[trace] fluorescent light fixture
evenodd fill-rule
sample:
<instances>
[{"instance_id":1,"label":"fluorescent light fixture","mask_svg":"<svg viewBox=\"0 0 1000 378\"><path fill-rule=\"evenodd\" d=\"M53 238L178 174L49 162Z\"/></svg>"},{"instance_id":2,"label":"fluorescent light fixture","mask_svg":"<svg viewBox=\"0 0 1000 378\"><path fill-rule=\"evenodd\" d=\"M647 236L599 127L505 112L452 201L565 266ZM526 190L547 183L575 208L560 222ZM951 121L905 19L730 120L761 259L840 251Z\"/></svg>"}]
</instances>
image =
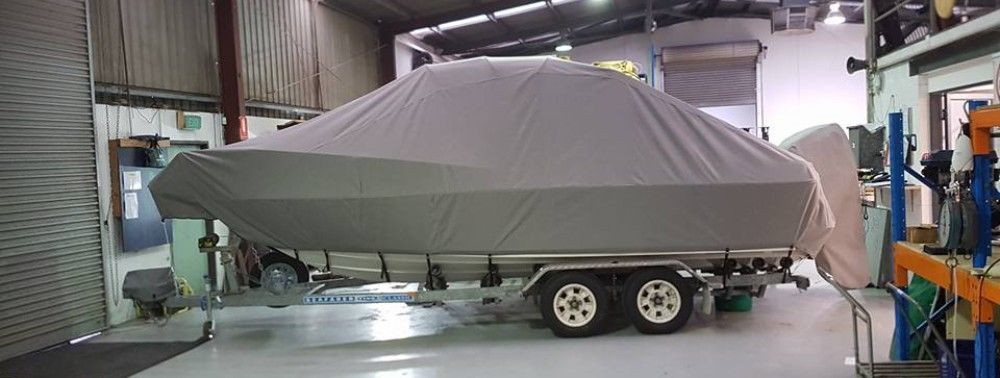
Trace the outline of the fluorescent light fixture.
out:
<instances>
[{"instance_id":1,"label":"fluorescent light fixture","mask_svg":"<svg viewBox=\"0 0 1000 378\"><path fill-rule=\"evenodd\" d=\"M839 10L840 6L840 2L834 2L829 4L830 10L824 20L824 24L832 25L843 24L846 20L844 14Z\"/></svg>"},{"instance_id":2,"label":"fluorescent light fixture","mask_svg":"<svg viewBox=\"0 0 1000 378\"><path fill-rule=\"evenodd\" d=\"M446 30L453 29L475 24L489 21L489 18L484 14L479 15L463 19L448 22L438 25L438 30Z\"/></svg>"},{"instance_id":3,"label":"fluorescent light fixture","mask_svg":"<svg viewBox=\"0 0 1000 378\"><path fill-rule=\"evenodd\" d=\"M573 2L577 1L579 0L551 0L551 2L554 6L557 5Z\"/></svg>"},{"instance_id":4,"label":"fluorescent light fixture","mask_svg":"<svg viewBox=\"0 0 1000 378\"><path fill-rule=\"evenodd\" d=\"M511 8L500 10L493 13L495 17L499 18L503 18L525 13L535 10L543 8L546 6L544 1L537 2L531 3Z\"/></svg>"},{"instance_id":5,"label":"fluorescent light fixture","mask_svg":"<svg viewBox=\"0 0 1000 378\"><path fill-rule=\"evenodd\" d=\"M568 43L561 43L555 47L555 51L560 52L566 52L570 51L574 47Z\"/></svg>"},{"instance_id":6,"label":"fluorescent light fixture","mask_svg":"<svg viewBox=\"0 0 1000 378\"><path fill-rule=\"evenodd\" d=\"M410 34L416 37L420 38L428 35L433 34L433 30L428 27L424 27L426 28L422 28L411 31Z\"/></svg>"}]
</instances>

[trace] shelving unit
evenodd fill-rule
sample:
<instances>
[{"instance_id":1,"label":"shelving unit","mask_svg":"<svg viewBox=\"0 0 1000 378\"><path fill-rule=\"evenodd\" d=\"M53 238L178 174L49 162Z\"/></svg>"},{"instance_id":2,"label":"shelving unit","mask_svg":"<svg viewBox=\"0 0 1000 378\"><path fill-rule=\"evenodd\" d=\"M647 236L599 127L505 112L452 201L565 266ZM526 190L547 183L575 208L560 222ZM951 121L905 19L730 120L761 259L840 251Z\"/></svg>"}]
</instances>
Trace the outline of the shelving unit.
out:
<instances>
[{"instance_id":1,"label":"shelving unit","mask_svg":"<svg viewBox=\"0 0 1000 378\"><path fill-rule=\"evenodd\" d=\"M989 276L991 272L983 270L998 259L993 256L991 225L991 203L997 194L994 184L991 158L993 127L1000 127L1000 106L974 108L970 116L974 165L971 192L977 209L976 235L979 235L970 260L960 258L950 261L948 257L925 253L922 246L905 242L905 214L901 211L903 206L904 171L910 171L903 161L904 153L902 113L890 113L889 118L889 133L890 173L892 204L892 235L894 242L894 282L897 287L904 288L909 284L909 272L922 277L970 302L976 331L974 352L975 356L974 378L993 378L997 377L996 362L996 344L994 320L994 307L1000 304L1000 279ZM906 321L908 303L897 300L895 320L896 324L896 360L906 360L909 343L909 327Z\"/></svg>"}]
</instances>

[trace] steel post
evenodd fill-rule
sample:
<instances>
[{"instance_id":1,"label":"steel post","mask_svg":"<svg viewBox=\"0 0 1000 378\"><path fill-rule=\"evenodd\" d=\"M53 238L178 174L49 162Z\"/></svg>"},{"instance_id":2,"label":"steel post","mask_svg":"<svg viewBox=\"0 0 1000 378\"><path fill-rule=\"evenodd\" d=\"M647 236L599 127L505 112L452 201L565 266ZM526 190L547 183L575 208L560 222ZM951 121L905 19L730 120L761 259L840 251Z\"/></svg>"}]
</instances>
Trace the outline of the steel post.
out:
<instances>
[{"instance_id":1,"label":"steel post","mask_svg":"<svg viewBox=\"0 0 1000 378\"><path fill-rule=\"evenodd\" d=\"M977 240L973 255L973 268L980 269L985 267L992 252L991 215L992 211L990 204L996 191L993 182L993 168L990 155L980 150L974 157L972 192L977 211ZM993 378L997 377L996 364L996 343L994 322L977 322L974 345L975 365L974 377L979 378ZM970 112L988 104L984 101L970 101L968 105ZM985 135L990 135L987 128Z\"/></svg>"},{"instance_id":2,"label":"steel post","mask_svg":"<svg viewBox=\"0 0 1000 378\"><path fill-rule=\"evenodd\" d=\"M976 378L997 378L996 363L996 346L995 329L994 325L991 321L990 323L978 323L976 327L976 335L974 343L975 365L975 372L974 374Z\"/></svg>"},{"instance_id":3,"label":"steel post","mask_svg":"<svg viewBox=\"0 0 1000 378\"><path fill-rule=\"evenodd\" d=\"M224 119L224 139L226 144L236 143L248 139L248 134L245 113L241 55L238 4L237 0L214 0L214 6L218 60L218 70L220 83L221 107Z\"/></svg>"},{"instance_id":4,"label":"steel post","mask_svg":"<svg viewBox=\"0 0 1000 378\"><path fill-rule=\"evenodd\" d=\"M906 216L905 209L904 174L905 170L904 165L905 147L903 135L903 115L900 111L888 114L889 124L890 189L891 215L891 235L893 242L905 241ZM904 301L896 300L895 327L896 346L894 360L904 361L908 360L909 340L909 328L907 320L908 304Z\"/></svg>"}]
</instances>

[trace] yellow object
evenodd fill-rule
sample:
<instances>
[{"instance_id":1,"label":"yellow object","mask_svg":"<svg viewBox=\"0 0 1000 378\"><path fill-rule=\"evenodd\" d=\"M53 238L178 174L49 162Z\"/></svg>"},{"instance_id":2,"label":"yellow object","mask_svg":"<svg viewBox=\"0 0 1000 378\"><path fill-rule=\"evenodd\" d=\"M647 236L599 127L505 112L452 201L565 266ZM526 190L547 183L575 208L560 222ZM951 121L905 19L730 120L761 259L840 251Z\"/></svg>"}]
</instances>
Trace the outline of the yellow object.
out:
<instances>
[{"instance_id":1,"label":"yellow object","mask_svg":"<svg viewBox=\"0 0 1000 378\"><path fill-rule=\"evenodd\" d=\"M593 65L599 67L616 71L638 80L639 80L639 69L637 64L628 60L615 60L613 61L602 61L594 62Z\"/></svg>"},{"instance_id":2,"label":"yellow object","mask_svg":"<svg viewBox=\"0 0 1000 378\"><path fill-rule=\"evenodd\" d=\"M935 0L934 3L936 13L939 18L947 20L951 18L953 14L953 9L955 4L955 0Z\"/></svg>"}]
</instances>

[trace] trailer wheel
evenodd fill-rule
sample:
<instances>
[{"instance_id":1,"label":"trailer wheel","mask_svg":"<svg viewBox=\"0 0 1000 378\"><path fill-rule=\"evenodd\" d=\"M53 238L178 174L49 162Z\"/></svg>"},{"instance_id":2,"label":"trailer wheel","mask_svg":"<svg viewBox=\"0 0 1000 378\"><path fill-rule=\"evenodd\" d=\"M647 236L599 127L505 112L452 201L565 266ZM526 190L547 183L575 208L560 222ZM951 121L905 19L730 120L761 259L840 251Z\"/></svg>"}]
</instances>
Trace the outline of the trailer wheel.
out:
<instances>
[{"instance_id":1,"label":"trailer wheel","mask_svg":"<svg viewBox=\"0 0 1000 378\"><path fill-rule=\"evenodd\" d=\"M626 280L623 291L623 302L626 315L639 332L650 334L663 334L675 332L684 326L691 316L693 307L693 291L691 286L678 274L674 271L661 268L640 270L630 275Z\"/></svg>"},{"instance_id":2,"label":"trailer wheel","mask_svg":"<svg viewBox=\"0 0 1000 378\"><path fill-rule=\"evenodd\" d=\"M600 333L604 328L609 312L611 300L603 282L592 274L581 272L562 272L547 280L541 291L540 302L540 310L547 325L556 336L563 337L586 337Z\"/></svg>"},{"instance_id":3,"label":"trailer wheel","mask_svg":"<svg viewBox=\"0 0 1000 378\"><path fill-rule=\"evenodd\" d=\"M280 292L276 292L278 284L270 282L271 278L276 276L276 272L286 278L291 278L295 280L295 283L303 283L309 281L309 276L308 269L304 263L283 253L274 251L261 256L259 265L253 268L250 274L255 281L261 286L265 287L274 294L280 294ZM271 308L283 308L288 306L283 305L279 306L270 305Z\"/></svg>"}]
</instances>

